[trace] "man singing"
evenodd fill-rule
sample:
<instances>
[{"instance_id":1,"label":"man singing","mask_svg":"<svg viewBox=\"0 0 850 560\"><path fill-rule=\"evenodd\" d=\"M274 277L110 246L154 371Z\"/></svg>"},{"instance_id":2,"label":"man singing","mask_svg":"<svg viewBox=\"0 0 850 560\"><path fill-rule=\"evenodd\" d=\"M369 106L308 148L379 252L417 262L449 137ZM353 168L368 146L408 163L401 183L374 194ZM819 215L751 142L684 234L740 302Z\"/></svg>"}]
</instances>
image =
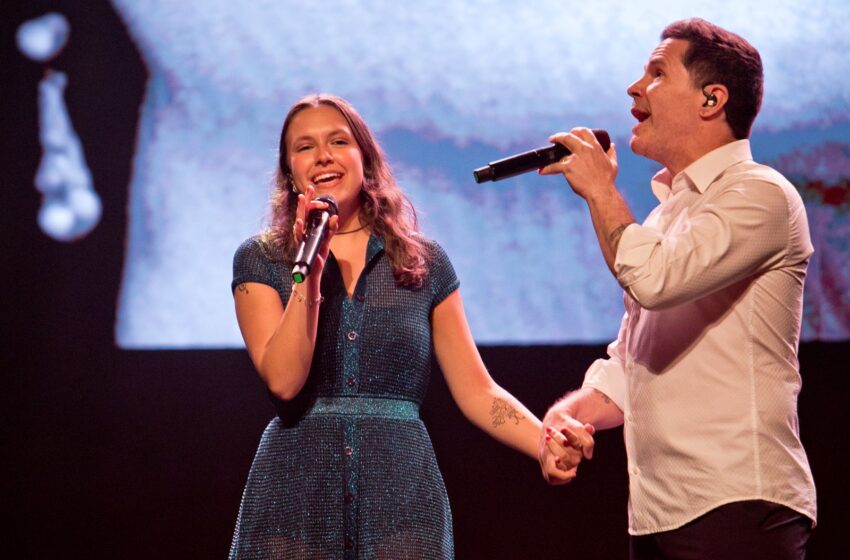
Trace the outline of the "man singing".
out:
<instances>
[{"instance_id":1,"label":"man singing","mask_svg":"<svg viewBox=\"0 0 850 560\"><path fill-rule=\"evenodd\" d=\"M552 406L545 418L540 444L541 465L556 463L568 476L550 482L569 480L581 460L593 456L593 431L623 425L630 484L629 524L631 559L802 559L816 516L815 487L798 429L797 396L801 386L797 356L806 268L813 251L803 202L793 186L778 172L752 160L748 137L762 100L763 72L759 53L745 39L701 19L688 19L667 26L641 77L628 88L635 123L630 149L665 166L652 180L652 190L661 202L642 224L637 224L615 184L617 160L613 145L606 155L590 131L582 128L550 137L570 150L572 154L540 171L544 174L563 174L574 191L586 200L605 261L624 290L625 312L616 341L608 346L608 358L593 362L581 387Z\"/></svg>"}]
</instances>

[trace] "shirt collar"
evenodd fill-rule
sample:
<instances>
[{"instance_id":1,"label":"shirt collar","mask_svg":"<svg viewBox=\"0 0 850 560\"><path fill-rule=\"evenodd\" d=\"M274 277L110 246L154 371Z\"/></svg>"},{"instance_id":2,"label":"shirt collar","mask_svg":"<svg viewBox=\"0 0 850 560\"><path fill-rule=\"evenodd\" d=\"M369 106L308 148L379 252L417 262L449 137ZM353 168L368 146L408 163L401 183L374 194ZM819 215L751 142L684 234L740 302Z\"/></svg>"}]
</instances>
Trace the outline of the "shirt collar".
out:
<instances>
[{"instance_id":1,"label":"shirt collar","mask_svg":"<svg viewBox=\"0 0 850 560\"><path fill-rule=\"evenodd\" d=\"M684 180L701 194L728 168L738 163L752 159L749 140L744 139L731 142L715 149L693 162L676 176L672 177L670 171L665 168L658 172L651 181L651 188L656 197L663 202L669 197L673 189L674 184Z\"/></svg>"}]
</instances>

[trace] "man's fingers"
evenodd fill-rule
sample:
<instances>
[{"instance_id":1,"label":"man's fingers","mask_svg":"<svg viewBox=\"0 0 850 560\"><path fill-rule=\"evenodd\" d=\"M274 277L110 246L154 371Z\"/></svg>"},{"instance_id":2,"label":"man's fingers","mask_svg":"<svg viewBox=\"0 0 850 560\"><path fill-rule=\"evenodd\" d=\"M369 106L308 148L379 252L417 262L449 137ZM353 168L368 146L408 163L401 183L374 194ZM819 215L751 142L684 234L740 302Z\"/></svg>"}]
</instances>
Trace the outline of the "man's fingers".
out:
<instances>
[{"instance_id":1,"label":"man's fingers","mask_svg":"<svg viewBox=\"0 0 850 560\"><path fill-rule=\"evenodd\" d=\"M572 128L571 133L586 143L591 145L598 144L598 141L594 133L589 128L583 127L577 127L573 129Z\"/></svg>"},{"instance_id":2,"label":"man's fingers","mask_svg":"<svg viewBox=\"0 0 850 560\"><path fill-rule=\"evenodd\" d=\"M572 132L568 133L560 132L549 137L549 141L553 143L558 143L566 147L570 152L574 152L583 145L583 140Z\"/></svg>"},{"instance_id":3,"label":"man's fingers","mask_svg":"<svg viewBox=\"0 0 850 560\"><path fill-rule=\"evenodd\" d=\"M558 175L563 174L563 162L556 162L538 170L539 175Z\"/></svg>"}]
</instances>

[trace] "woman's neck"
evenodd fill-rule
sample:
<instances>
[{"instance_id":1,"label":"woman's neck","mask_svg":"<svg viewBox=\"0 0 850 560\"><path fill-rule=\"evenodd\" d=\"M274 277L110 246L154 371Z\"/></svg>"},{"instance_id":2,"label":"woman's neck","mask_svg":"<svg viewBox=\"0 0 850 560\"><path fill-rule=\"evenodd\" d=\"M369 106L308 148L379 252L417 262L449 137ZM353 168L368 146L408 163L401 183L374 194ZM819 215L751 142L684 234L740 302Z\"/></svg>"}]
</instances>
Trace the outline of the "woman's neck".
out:
<instances>
[{"instance_id":1,"label":"woman's neck","mask_svg":"<svg viewBox=\"0 0 850 560\"><path fill-rule=\"evenodd\" d=\"M351 233L365 228L365 223L361 222L360 211L360 207L358 204L356 207L349 209L340 209L339 216L337 235Z\"/></svg>"}]
</instances>

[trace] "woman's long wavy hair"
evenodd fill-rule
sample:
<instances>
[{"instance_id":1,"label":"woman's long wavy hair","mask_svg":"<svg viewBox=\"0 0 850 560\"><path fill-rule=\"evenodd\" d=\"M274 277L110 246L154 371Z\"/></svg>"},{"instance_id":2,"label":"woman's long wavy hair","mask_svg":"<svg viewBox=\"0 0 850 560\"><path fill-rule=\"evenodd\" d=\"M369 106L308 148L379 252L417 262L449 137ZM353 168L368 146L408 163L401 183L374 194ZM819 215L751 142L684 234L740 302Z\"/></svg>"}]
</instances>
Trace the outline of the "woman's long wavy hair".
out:
<instances>
[{"instance_id":1,"label":"woman's long wavy hair","mask_svg":"<svg viewBox=\"0 0 850 560\"><path fill-rule=\"evenodd\" d=\"M304 97L292 106L284 121L280 136L278 168L276 174L271 203L271 226L264 239L276 255L285 260L292 260L297 249L292 232L298 196L288 163L288 155L286 151L286 135L293 119L301 110L323 106L334 107L346 120L362 153L364 174L364 180L360 191L361 203L359 220L370 229L372 233L383 238L387 255L391 263L396 283L401 286L418 287L422 285L426 274L427 247L420 236L417 216L413 205L397 184L383 152L365 122L349 102L339 97L326 94L315 94Z\"/></svg>"}]
</instances>

